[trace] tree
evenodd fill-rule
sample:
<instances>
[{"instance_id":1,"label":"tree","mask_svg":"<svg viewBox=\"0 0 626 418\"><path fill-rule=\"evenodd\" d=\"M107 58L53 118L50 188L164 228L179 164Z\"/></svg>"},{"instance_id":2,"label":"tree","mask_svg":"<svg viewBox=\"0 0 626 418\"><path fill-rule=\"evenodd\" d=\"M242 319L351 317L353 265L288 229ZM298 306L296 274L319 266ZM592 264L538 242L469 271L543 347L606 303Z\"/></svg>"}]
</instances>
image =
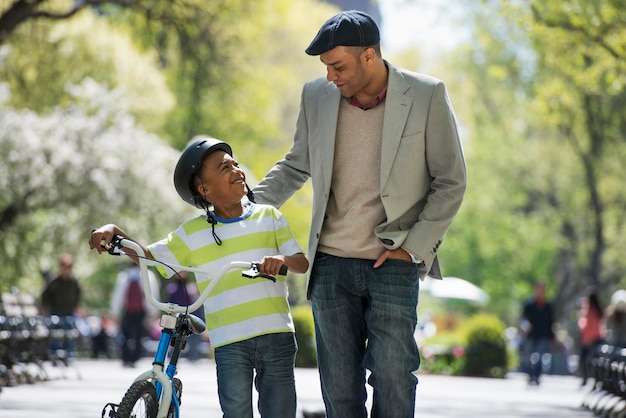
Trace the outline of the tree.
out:
<instances>
[{"instance_id":1,"label":"tree","mask_svg":"<svg viewBox=\"0 0 626 418\"><path fill-rule=\"evenodd\" d=\"M3 46L0 58L0 78L8 83L12 94L8 104L15 108L27 108L41 114L45 114L55 107L68 105L73 99L66 88L67 84L80 84L86 78L90 78L113 89L123 90L128 109L147 131L156 132L163 128L165 118L174 107L175 98L168 86L166 77L157 66L156 54L139 50L123 28L113 26L106 20L90 12L85 12L70 19L53 24L49 22L27 22L13 34L9 42Z\"/></svg>"},{"instance_id":2,"label":"tree","mask_svg":"<svg viewBox=\"0 0 626 418\"><path fill-rule=\"evenodd\" d=\"M94 11L110 20L115 25L125 25L148 53L157 52L160 69L168 76L171 89L177 100L159 133L180 149L193 135L210 132L216 136L225 131L231 132L234 125L250 143L261 138L260 132L273 137L277 136L276 119L249 116L259 113L246 111L233 113L226 119L220 109L233 101L229 96L237 97L241 105L259 109L259 100L266 101L265 92L271 88L266 86L257 94L242 100L238 96L240 91L255 92L253 81L257 78L250 78L248 58L263 48L271 25L280 23L284 1L254 2L223 0L206 1L190 0L85 0L77 2L57 0L17 0L10 3L0 15L0 44L15 40L18 29L26 26L33 30L52 26L51 22L69 20ZM91 76L101 82L98 72L107 78L106 67L88 69L87 65L81 68L92 72ZM50 50L41 50L50 61L50 55L60 56L59 49L53 45ZM217 132L216 127L230 120L234 121ZM96 55L92 62L101 63L104 58ZM83 40L92 45L91 33ZM50 94L51 99L58 98L60 94ZM39 110L49 102L45 101L38 106ZM240 120L232 116L245 115ZM39 72L48 67L37 67ZM50 78L63 80L63 76Z\"/></svg>"},{"instance_id":3,"label":"tree","mask_svg":"<svg viewBox=\"0 0 626 418\"><path fill-rule=\"evenodd\" d=\"M538 49L538 65L541 71L534 89L536 97L533 103L539 129L550 133L558 146L566 148L577 163L578 184L570 189L571 196L545 202L557 209L563 207L573 209L565 211L560 227L563 244L557 260L556 276L560 286L557 293L564 301L573 301L588 285L607 290L607 295L620 285L626 275L626 265L618 255L624 243L622 236L626 229L622 208L625 201L620 180L626 174L622 162L626 156L624 132L626 108L626 29L623 19L626 9L626 4L611 0L598 2L586 0L580 0L564 4L545 4L531 1L530 6L534 22L530 34L535 45L542 45L547 39L550 49ZM566 311L571 304L561 303Z\"/></svg>"},{"instance_id":4,"label":"tree","mask_svg":"<svg viewBox=\"0 0 626 418\"><path fill-rule=\"evenodd\" d=\"M158 36L150 37L138 47L139 34L131 37L126 25L140 21L124 17L120 10L102 6L97 13L86 9L68 19L23 21L0 51L0 76L10 87L0 105L3 127L0 143L7 154L0 157L0 168L13 171L2 186L11 185L7 194L0 197L0 216L3 220L0 258L10 279L4 286L16 285L35 290L40 286L39 272L52 266L60 248L77 254L77 270L89 283L90 304L102 304L102 295L107 295L112 263L105 258L87 258L85 239L92 227L114 220L145 241L160 237L183 219L193 215L171 189L171 169L179 153L145 130L160 130L150 120L166 121L161 104L168 95L167 85L176 85L179 74L175 42L159 51ZM208 88L200 94L203 132L223 137L234 145L236 157L251 168L248 174L261 176L290 147L290 136L298 105L299 89L303 80L323 73L323 66L302 52L303 45L317 29L318 22L300 23L315 16L321 23L330 12L325 8L308 8L314 2L303 2L294 7L287 1L276 1L264 9L268 24L255 32L254 18L240 26L246 34L243 39L256 39L249 45L239 45L242 39L231 38L222 53L237 55L239 61L226 72L215 68L226 61L209 62L208 74L220 74L218 89ZM305 190L282 209L303 245L308 234L310 191ZM265 43L265 53L255 66L248 65L250 51ZM38 173L26 168L45 162L46 181L37 181ZM199 2L204 7L219 8L220 2ZM149 197L133 188L148 190ZM239 21L232 10L229 19ZM184 16L178 16L180 24L185 24ZM86 166L85 158L90 158L91 167ZM167 28L175 34L176 25ZM231 2L232 7L245 5Z\"/></svg>"},{"instance_id":5,"label":"tree","mask_svg":"<svg viewBox=\"0 0 626 418\"><path fill-rule=\"evenodd\" d=\"M545 279L554 292L557 314L565 320L586 287L595 285L608 293L625 283L626 264L618 255L623 247L626 224L622 208L625 202L620 179L624 178L624 133L626 108L626 82L625 75L626 27L622 18L626 10L623 2L577 0L547 3L529 0L524 2L484 1L474 10L476 22L472 42L455 53L455 63L448 67L462 69L450 77L459 93L467 95L461 122L470 134L467 148L470 183L466 200L452 233L458 235L450 241L465 265L454 264L457 271L473 273L512 320L514 295L531 294L532 281Z\"/></svg>"},{"instance_id":6,"label":"tree","mask_svg":"<svg viewBox=\"0 0 626 418\"><path fill-rule=\"evenodd\" d=\"M136 125L122 104L123 98L119 91L109 91L91 80L85 80L82 84L70 88L75 101L69 106L55 109L49 115L40 116L30 110L18 110L0 106L0 143L4 152L0 155L0 169L4 174L0 180L0 189L4 191L0 196L0 259L6 279L2 286L20 285L32 291L44 283L38 279L40 272L52 266L60 252L72 252L79 262L89 255L87 241L91 228L111 222L121 225L139 239L145 241L161 236L189 216L191 208L179 199L172 186L171 173L180 153Z\"/></svg>"},{"instance_id":7,"label":"tree","mask_svg":"<svg viewBox=\"0 0 626 418\"><path fill-rule=\"evenodd\" d=\"M17 28L24 23L30 20L60 20L67 19L74 16L80 11L86 8L100 5L110 3L128 6L138 5L141 1L131 0L90 0L70 1L48 0L14 0L6 3L11 3L4 8L0 8L0 44L4 44Z\"/></svg>"},{"instance_id":8,"label":"tree","mask_svg":"<svg viewBox=\"0 0 626 418\"><path fill-rule=\"evenodd\" d=\"M65 82L79 83L85 75L116 88L121 85L136 96L128 95L132 111L143 126L159 135L181 149L192 136L200 133L218 136L245 145L246 156L255 157L270 150L275 153L270 159L279 158L288 144L298 103L298 89L305 80L322 74L321 67L309 65L314 59L301 52L324 19L336 10L312 0L304 0L295 4L287 0L274 0L270 2L170 0L114 1L80 2L81 10L55 14L55 19L40 19L35 11L58 3L39 0L37 8L31 7L30 19L23 19L7 41L11 50L4 74L11 83L15 95L12 105L41 111L67 101L64 90ZM167 79L168 94L156 83L155 70ZM54 14L49 10L42 15L49 17ZM110 43L98 41L111 37ZM42 83L50 87L41 90Z\"/></svg>"}]
</instances>

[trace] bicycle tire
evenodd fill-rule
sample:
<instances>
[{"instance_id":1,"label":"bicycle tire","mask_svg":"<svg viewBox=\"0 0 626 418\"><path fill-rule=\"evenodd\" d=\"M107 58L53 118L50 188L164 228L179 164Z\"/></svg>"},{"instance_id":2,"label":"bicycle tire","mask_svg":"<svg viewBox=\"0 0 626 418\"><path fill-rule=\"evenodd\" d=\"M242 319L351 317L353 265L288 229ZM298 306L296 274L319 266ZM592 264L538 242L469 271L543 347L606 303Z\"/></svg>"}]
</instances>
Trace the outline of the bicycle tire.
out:
<instances>
[{"instance_id":1,"label":"bicycle tire","mask_svg":"<svg viewBox=\"0 0 626 418\"><path fill-rule=\"evenodd\" d=\"M152 382L144 380L145 381L138 381L133 383L124 395L117 411L116 418L156 418L158 410L158 404L155 387Z\"/></svg>"},{"instance_id":2,"label":"bicycle tire","mask_svg":"<svg viewBox=\"0 0 626 418\"><path fill-rule=\"evenodd\" d=\"M182 403L182 390L183 386L181 380L177 378L174 378L172 382L173 384L173 389L178 399L179 404L179 408ZM168 412L167 418L176 418L175 411L175 407L173 403L171 403Z\"/></svg>"}]
</instances>

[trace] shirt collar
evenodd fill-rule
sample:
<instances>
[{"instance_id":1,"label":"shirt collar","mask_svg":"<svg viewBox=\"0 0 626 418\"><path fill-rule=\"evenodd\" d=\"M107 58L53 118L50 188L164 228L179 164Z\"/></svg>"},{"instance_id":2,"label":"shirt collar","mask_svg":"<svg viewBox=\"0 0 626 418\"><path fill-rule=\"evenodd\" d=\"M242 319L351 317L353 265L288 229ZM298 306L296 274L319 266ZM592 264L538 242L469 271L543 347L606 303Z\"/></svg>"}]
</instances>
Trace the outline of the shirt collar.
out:
<instances>
[{"instance_id":1,"label":"shirt collar","mask_svg":"<svg viewBox=\"0 0 626 418\"><path fill-rule=\"evenodd\" d=\"M217 222L227 224L231 223L235 223L247 219L254 212L255 204L249 201L243 204L243 209L244 207L243 213L240 217L228 219L219 218L212 210L211 214Z\"/></svg>"},{"instance_id":2,"label":"shirt collar","mask_svg":"<svg viewBox=\"0 0 626 418\"><path fill-rule=\"evenodd\" d=\"M362 105L358 102L354 96L346 98L347 102L352 105L360 108L363 110L367 110L372 108L376 106L382 102L386 98L387 90L387 83L382 91L375 97L374 97L370 103L366 105Z\"/></svg>"}]
</instances>

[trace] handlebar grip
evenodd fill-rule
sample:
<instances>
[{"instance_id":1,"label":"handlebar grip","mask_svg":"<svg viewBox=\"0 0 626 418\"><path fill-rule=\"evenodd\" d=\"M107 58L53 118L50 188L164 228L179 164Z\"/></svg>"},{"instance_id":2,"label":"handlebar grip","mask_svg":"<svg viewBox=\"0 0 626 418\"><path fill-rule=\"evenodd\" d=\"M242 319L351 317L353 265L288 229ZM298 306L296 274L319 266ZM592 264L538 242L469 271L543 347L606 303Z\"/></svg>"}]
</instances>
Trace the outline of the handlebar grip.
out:
<instances>
[{"instance_id":1,"label":"handlebar grip","mask_svg":"<svg viewBox=\"0 0 626 418\"><path fill-rule=\"evenodd\" d=\"M283 276L287 274L288 270L288 266L283 264L280 269L278 274Z\"/></svg>"}]
</instances>

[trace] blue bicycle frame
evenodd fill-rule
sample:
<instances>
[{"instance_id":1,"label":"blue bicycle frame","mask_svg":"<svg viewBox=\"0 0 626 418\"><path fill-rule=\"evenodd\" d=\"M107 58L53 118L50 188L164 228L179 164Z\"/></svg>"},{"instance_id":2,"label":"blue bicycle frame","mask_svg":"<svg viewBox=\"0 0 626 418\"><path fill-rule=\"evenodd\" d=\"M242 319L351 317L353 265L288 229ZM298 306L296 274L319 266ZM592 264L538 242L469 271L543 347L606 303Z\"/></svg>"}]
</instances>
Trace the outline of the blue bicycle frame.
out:
<instances>
[{"instance_id":1,"label":"blue bicycle frame","mask_svg":"<svg viewBox=\"0 0 626 418\"><path fill-rule=\"evenodd\" d=\"M161 333L161 334L157 350L154 360L153 365L158 365L162 368L164 366L172 337L171 329L164 328ZM171 382L177 373L177 366L171 362L167 365L166 374ZM175 417L179 417L179 410L180 402L176 393L175 390L172 390L171 399L171 403L173 403L175 410ZM160 401L162 394L162 382L157 380L155 383L157 397Z\"/></svg>"}]
</instances>

